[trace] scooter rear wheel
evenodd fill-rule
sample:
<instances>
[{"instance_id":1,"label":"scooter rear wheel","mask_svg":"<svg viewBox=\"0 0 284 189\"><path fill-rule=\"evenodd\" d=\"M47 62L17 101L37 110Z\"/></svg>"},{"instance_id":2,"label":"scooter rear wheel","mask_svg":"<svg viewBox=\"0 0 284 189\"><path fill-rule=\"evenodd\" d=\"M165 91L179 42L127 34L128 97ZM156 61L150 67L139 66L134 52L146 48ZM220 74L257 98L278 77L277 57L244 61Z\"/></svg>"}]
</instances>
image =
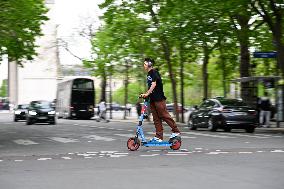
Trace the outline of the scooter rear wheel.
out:
<instances>
[{"instance_id":1,"label":"scooter rear wheel","mask_svg":"<svg viewBox=\"0 0 284 189\"><path fill-rule=\"evenodd\" d=\"M170 146L171 149L176 150L180 149L181 145L181 138L179 137L175 137L171 139L170 138L169 143L172 143L172 146Z\"/></svg>"},{"instance_id":2,"label":"scooter rear wheel","mask_svg":"<svg viewBox=\"0 0 284 189\"><path fill-rule=\"evenodd\" d=\"M140 140L138 138L132 137L130 138L129 138L127 142L127 146L130 151L136 151L140 146Z\"/></svg>"}]
</instances>

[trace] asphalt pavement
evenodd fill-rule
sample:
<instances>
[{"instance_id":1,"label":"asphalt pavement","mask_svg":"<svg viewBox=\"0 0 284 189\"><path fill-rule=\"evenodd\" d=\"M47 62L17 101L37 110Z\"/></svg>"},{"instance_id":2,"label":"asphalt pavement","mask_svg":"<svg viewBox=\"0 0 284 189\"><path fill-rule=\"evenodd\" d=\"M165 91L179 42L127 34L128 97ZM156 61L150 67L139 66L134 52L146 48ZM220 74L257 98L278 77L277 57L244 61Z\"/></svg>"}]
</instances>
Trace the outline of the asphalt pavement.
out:
<instances>
[{"instance_id":1,"label":"asphalt pavement","mask_svg":"<svg viewBox=\"0 0 284 189\"><path fill-rule=\"evenodd\" d=\"M153 188L157 189L178 188L228 188L233 189L237 188L260 189L265 188L282 189L284 185L284 136L282 128L257 128L255 134L246 133L242 130L233 130L229 133L220 131L216 132L210 132L205 129L196 131L189 131L185 124L179 124L182 134L182 146L180 150L174 151L166 147L140 147L136 152L129 151L126 146L127 139L135 134L136 122L135 115L123 121L120 116L107 123L93 120L71 120L59 119L56 125L41 124L27 125L23 122L13 122L11 113L1 113L0 118L0 189L69 189L82 188L86 189L93 188L119 189L130 188ZM153 124L145 122L144 131L148 138L153 137ZM164 130L166 140L170 134L169 127L165 125Z\"/></svg>"}]
</instances>

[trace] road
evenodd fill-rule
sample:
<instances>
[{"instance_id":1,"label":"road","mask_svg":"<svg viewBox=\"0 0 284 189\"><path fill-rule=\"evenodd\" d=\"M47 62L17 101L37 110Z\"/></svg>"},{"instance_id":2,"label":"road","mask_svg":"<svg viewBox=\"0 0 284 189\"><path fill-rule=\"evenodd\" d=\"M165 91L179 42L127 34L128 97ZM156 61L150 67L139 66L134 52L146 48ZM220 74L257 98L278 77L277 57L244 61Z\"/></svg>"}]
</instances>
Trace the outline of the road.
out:
<instances>
[{"instance_id":1,"label":"road","mask_svg":"<svg viewBox=\"0 0 284 189\"><path fill-rule=\"evenodd\" d=\"M129 137L134 135L136 123L129 121L112 121L108 123L98 122L91 120L59 120L57 125L38 124L34 125L27 125L23 122L13 123L11 114L0 114L0 189L71 189L80 188L85 189L92 188L99 189L104 188L108 189L141 188L165 189L170 188L185 188L198 189L202 188L259 189L265 188L282 189L284 185L284 134L279 132L268 133L258 128L254 134L248 134L241 130L234 130L230 133L220 132L209 132L205 130L197 131L190 131L185 127L181 125L182 135L182 145L181 150L175 151L165 147L141 147L135 152L127 151L126 142ZM145 122L144 131L149 137L153 137L153 126ZM170 134L169 128L165 126L166 137Z\"/></svg>"}]
</instances>

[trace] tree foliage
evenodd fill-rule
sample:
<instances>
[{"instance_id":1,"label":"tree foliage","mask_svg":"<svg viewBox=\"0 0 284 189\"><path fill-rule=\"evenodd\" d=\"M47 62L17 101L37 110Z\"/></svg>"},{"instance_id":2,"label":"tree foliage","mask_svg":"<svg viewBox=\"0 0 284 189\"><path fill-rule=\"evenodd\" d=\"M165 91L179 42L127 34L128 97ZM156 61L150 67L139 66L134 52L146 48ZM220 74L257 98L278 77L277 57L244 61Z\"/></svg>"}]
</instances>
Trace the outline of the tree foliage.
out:
<instances>
[{"instance_id":1,"label":"tree foliage","mask_svg":"<svg viewBox=\"0 0 284 189\"><path fill-rule=\"evenodd\" d=\"M4 54L8 55L9 61L17 61L20 65L22 60L32 60L34 55L37 55L35 50L36 46L35 43L36 37L41 36L41 25L44 21L48 19L45 15L47 9L44 5L44 0L0 0L0 38L0 55Z\"/></svg>"},{"instance_id":2,"label":"tree foliage","mask_svg":"<svg viewBox=\"0 0 284 189\"><path fill-rule=\"evenodd\" d=\"M283 29L283 2L276 0L265 1L261 0L230 0L226 1L220 0L204 0L200 1L190 0L142 0L138 1L126 0L119 1L107 0L99 6L106 11L101 19L105 22L93 39L93 52L97 57L89 66L96 68L95 75L101 75L106 66L112 68L111 74L122 77L125 72L125 60L131 60L130 76L138 81L143 75L141 63L146 55L156 59L156 65L163 77L169 102L182 101L183 96L177 96L180 90L185 90L185 98L192 98L190 103L215 95L228 95L230 79L257 74L264 75L276 75L275 60L253 59L251 55L253 51L258 50L272 51L283 47L277 41L277 45L272 45L276 43L275 30L277 22ZM283 30L280 30L280 41L283 42ZM184 88L180 87L184 79ZM277 32L279 38L279 27Z\"/></svg>"}]
</instances>

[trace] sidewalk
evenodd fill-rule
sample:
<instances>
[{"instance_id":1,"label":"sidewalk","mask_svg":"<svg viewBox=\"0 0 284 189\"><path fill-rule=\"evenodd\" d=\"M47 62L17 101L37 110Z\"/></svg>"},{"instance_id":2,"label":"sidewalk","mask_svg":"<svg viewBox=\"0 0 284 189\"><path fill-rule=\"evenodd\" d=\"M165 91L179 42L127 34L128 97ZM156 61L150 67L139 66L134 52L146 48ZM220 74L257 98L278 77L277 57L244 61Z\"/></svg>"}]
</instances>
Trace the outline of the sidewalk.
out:
<instances>
[{"instance_id":1,"label":"sidewalk","mask_svg":"<svg viewBox=\"0 0 284 189\"><path fill-rule=\"evenodd\" d=\"M0 110L0 113L11 113L11 111L7 110Z\"/></svg>"}]
</instances>

